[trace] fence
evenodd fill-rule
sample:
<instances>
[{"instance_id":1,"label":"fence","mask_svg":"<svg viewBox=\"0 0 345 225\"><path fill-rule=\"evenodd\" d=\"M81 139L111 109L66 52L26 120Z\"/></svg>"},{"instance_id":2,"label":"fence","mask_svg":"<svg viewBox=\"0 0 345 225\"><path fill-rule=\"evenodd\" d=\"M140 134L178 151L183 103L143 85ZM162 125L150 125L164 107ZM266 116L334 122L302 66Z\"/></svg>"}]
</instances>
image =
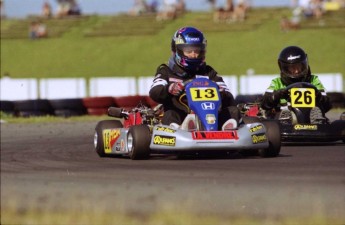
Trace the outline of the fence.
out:
<instances>
[{"instance_id":1,"label":"fence","mask_svg":"<svg viewBox=\"0 0 345 225\"><path fill-rule=\"evenodd\" d=\"M122 78L62 78L40 79L13 79L5 77L0 80L0 100L11 100L50 99L73 98L95 97L104 96L117 96L148 95L153 77L142 77L136 78L132 77ZM243 75L239 76L233 75L223 75L224 80L235 97L240 94L263 94L269 85L271 80L279 75ZM344 92L344 83L342 74L338 73L329 73L325 74L317 74L328 92Z\"/></svg>"}]
</instances>

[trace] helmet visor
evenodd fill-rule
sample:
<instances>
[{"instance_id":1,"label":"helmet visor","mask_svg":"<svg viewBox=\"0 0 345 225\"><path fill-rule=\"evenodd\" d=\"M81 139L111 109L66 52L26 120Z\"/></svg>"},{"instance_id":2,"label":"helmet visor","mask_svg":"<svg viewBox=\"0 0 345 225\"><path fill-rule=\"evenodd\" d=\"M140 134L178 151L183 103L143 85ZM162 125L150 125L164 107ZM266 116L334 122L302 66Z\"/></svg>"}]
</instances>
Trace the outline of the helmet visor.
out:
<instances>
[{"instance_id":1,"label":"helmet visor","mask_svg":"<svg viewBox=\"0 0 345 225\"><path fill-rule=\"evenodd\" d=\"M290 64L282 62L281 67L282 72L288 76L289 77L294 78L298 78L302 77L306 75L308 71L308 65L306 60L304 60L304 61L296 63Z\"/></svg>"},{"instance_id":2,"label":"helmet visor","mask_svg":"<svg viewBox=\"0 0 345 225\"><path fill-rule=\"evenodd\" d=\"M180 44L178 45L177 46L177 50L179 54L179 55L183 56L187 58L193 59L193 58L197 59L201 59L205 57L205 45L203 44L197 44L193 45L187 44Z\"/></svg>"}]
</instances>

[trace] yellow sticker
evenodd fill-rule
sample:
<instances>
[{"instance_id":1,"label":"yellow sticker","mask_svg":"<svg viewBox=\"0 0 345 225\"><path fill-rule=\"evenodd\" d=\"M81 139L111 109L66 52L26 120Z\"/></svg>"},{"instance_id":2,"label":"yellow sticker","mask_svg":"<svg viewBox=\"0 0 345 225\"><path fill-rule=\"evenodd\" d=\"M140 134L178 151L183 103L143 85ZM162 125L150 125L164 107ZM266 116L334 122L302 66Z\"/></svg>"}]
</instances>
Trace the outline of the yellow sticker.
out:
<instances>
[{"instance_id":1,"label":"yellow sticker","mask_svg":"<svg viewBox=\"0 0 345 225\"><path fill-rule=\"evenodd\" d=\"M105 129L107 130L103 130L103 134L104 150L105 153L111 153L112 151L112 147L115 143L119 137L120 135L120 130L118 129Z\"/></svg>"},{"instance_id":2,"label":"yellow sticker","mask_svg":"<svg viewBox=\"0 0 345 225\"><path fill-rule=\"evenodd\" d=\"M296 108L299 107L310 108L315 107L316 102L315 99L315 89L311 88L293 88L290 90L291 102L291 106Z\"/></svg>"},{"instance_id":3,"label":"yellow sticker","mask_svg":"<svg viewBox=\"0 0 345 225\"><path fill-rule=\"evenodd\" d=\"M200 87L196 88L190 88L191 96L193 101L218 101L219 99L219 97L217 91L215 87L208 87L202 88L204 87Z\"/></svg>"}]
</instances>

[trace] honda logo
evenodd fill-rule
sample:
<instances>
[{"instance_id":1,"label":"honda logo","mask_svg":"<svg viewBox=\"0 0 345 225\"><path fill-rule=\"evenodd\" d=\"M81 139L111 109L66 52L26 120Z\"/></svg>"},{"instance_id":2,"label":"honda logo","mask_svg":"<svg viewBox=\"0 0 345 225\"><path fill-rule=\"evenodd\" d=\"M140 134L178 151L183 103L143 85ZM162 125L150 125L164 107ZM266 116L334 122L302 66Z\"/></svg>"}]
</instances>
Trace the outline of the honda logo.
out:
<instances>
[{"instance_id":1,"label":"honda logo","mask_svg":"<svg viewBox=\"0 0 345 225\"><path fill-rule=\"evenodd\" d=\"M215 108L215 104L211 102L205 102L201 104L203 110L214 110Z\"/></svg>"}]
</instances>

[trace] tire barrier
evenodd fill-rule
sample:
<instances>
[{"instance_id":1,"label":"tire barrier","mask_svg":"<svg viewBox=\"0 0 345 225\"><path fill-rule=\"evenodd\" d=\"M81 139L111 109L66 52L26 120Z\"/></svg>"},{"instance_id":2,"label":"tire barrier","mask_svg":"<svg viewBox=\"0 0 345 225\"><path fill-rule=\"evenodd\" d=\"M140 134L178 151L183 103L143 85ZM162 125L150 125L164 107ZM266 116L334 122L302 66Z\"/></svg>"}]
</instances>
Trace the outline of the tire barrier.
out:
<instances>
[{"instance_id":1,"label":"tire barrier","mask_svg":"<svg viewBox=\"0 0 345 225\"><path fill-rule=\"evenodd\" d=\"M128 96L118 97L114 97L114 100L113 98L115 105L117 105L119 107L126 109L126 110L131 109L135 107L140 103L149 107L150 107L149 103L147 103L146 98L146 96L139 95L135 95L133 96Z\"/></svg>"},{"instance_id":2,"label":"tire barrier","mask_svg":"<svg viewBox=\"0 0 345 225\"><path fill-rule=\"evenodd\" d=\"M113 106L127 109L131 109L137 106L141 102L142 104L152 108L159 105L148 96L142 95L136 95L134 96L130 96L114 97L110 96L100 97L75 98L69 99L57 99L51 100L43 99L14 101L0 100L0 111L4 112L4 113L20 117L40 116L51 115L63 117L86 115L107 115L109 106ZM345 93L337 92L327 92L333 108L345 108ZM235 99L238 104L260 102L262 98L262 94L252 94L250 95L237 95Z\"/></svg>"},{"instance_id":3,"label":"tire barrier","mask_svg":"<svg viewBox=\"0 0 345 225\"><path fill-rule=\"evenodd\" d=\"M1 111L7 114L14 115L14 103L11 101L0 101L0 111Z\"/></svg>"},{"instance_id":4,"label":"tire barrier","mask_svg":"<svg viewBox=\"0 0 345 225\"><path fill-rule=\"evenodd\" d=\"M67 117L74 116L85 115L87 112L87 110L83 103L83 100L79 98L75 98L73 99L59 99L49 100L52 107L56 116Z\"/></svg>"},{"instance_id":5,"label":"tire barrier","mask_svg":"<svg viewBox=\"0 0 345 225\"><path fill-rule=\"evenodd\" d=\"M87 112L87 114L92 115L102 115L107 114L107 112L108 108L112 106L116 106L115 101L114 103L113 97L109 96L105 96L103 97L90 97L84 98L82 99L83 103L86 108Z\"/></svg>"},{"instance_id":6,"label":"tire barrier","mask_svg":"<svg viewBox=\"0 0 345 225\"><path fill-rule=\"evenodd\" d=\"M14 113L16 116L23 117L39 116L54 115L54 112L49 100L45 99L38 99L36 100L30 100L14 101Z\"/></svg>"}]
</instances>

